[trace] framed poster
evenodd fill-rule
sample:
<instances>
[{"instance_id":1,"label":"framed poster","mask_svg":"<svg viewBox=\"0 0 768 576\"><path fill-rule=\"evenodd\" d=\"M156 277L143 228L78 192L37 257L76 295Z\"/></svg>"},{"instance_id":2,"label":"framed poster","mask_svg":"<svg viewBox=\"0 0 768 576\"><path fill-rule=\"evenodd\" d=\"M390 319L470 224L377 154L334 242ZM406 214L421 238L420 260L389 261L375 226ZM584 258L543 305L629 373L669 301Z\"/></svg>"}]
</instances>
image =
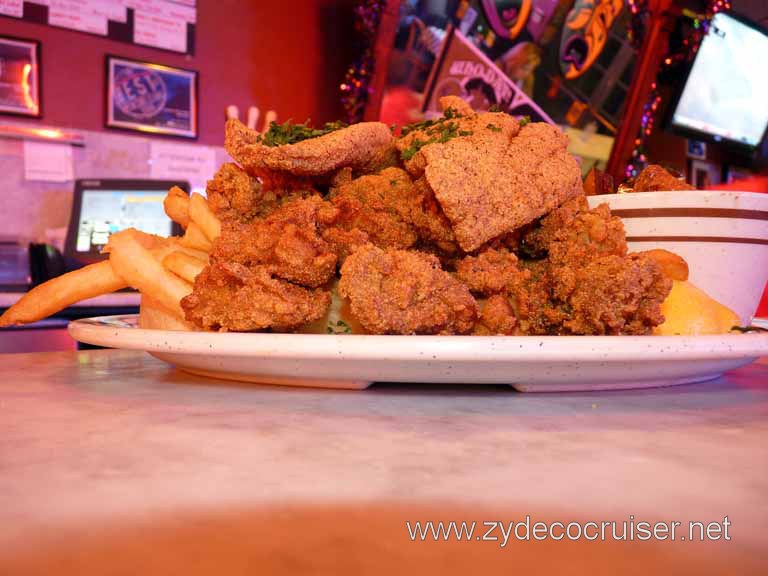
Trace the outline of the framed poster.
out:
<instances>
[{"instance_id":1,"label":"framed poster","mask_svg":"<svg viewBox=\"0 0 768 576\"><path fill-rule=\"evenodd\" d=\"M136 61L107 55L106 62L107 95L106 110L106 123L108 127L132 130L148 133L194 138L198 136L198 108L197 95L198 72L158 64Z\"/></svg>"},{"instance_id":2,"label":"framed poster","mask_svg":"<svg viewBox=\"0 0 768 576\"><path fill-rule=\"evenodd\" d=\"M36 41L0 36L0 113L21 115L35 117L41 117L40 58L40 43Z\"/></svg>"}]
</instances>

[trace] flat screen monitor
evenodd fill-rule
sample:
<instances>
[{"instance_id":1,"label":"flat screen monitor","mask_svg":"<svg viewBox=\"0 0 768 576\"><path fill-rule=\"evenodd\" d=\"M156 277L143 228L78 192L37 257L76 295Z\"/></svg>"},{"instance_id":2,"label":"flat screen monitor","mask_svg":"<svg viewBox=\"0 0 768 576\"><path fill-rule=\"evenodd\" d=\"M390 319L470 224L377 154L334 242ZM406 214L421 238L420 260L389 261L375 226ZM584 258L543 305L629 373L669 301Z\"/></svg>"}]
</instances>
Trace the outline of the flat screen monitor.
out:
<instances>
[{"instance_id":1,"label":"flat screen monitor","mask_svg":"<svg viewBox=\"0 0 768 576\"><path fill-rule=\"evenodd\" d=\"M77 180L72 215L70 221L65 252L70 257L80 261L91 261L103 258L100 252L107 243L111 234L132 227L147 233L168 236L181 232L164 212L163 201L169 188L175 185L188 192L188 184L184 182L141 180Z\"/></svg>"},{"instance_id":2,"label":"flat screen monitor","mask_svg":"<svg viewBox=\"0 0 768 576\"><path fill-rule=\"evenodd\" d=\"M768 35L756 25L724 13L716 13L712 21L708 33L703 39L671 118L672 127L683 132L717 141L731 141L753 149L760 145L768 124Z\"/></svg>"}]
</instances>

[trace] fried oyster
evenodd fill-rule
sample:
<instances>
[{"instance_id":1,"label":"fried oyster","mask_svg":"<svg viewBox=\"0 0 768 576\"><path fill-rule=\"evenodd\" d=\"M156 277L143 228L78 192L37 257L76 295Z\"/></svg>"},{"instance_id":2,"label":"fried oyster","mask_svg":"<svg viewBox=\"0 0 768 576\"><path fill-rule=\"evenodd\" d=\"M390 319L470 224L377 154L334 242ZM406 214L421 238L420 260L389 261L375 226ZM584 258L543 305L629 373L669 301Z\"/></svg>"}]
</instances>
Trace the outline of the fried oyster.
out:
<instances>
[{"instance_id":1,"label":"fried oyster","mask_svg":"<svg viewBox=\"0 0 768 576\"><path fill-rule=\"evenodd\" d=\"M471 331L477 316L477 305L466 287L441 268L439 260L434 256L415 251L383 250L372 245L365 245L347 258L341 269L339 292L342 297L349 299L353 315L368 331L378 334L464 334Z\"/></svg>"},{"instance_id":2,"label":"fried oyster","mask_svg":"<svg viewBox=\"0 0 768 576\"><path fill-rule=\"evenodd\" d=\"M330 293L319 289L310 290L276 278L263 266L248 267L232 262L214 262L205 268L195 280L193 293L182 299L181 305L185 312L187 320L203 330L238 331L251 331L269 328L279 332L291 331L322 317L332 302Z\"/></svg>"}]
</instances>

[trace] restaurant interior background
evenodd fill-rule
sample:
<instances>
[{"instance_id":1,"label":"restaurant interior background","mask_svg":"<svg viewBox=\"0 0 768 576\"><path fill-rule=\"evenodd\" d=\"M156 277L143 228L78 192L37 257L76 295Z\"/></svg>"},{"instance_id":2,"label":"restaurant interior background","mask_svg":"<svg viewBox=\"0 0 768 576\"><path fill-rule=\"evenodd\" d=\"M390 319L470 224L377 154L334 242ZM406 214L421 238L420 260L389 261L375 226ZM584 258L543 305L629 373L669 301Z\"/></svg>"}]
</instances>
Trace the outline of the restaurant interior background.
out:
<instances>
[{"instance_id":1,"label":"restaurant interior background","mask_svg":"<svg viewBox=\"0 0 768 576\"><path fill-rule=\"evenodd\" d=\"M204 191L206 181L227 157L222 145L226 114L235 114L259 127L271 119L313 122L371 120L402 124L428 118L437 96L456 92L483 109L493 106L557 123L571 136L571 152L580 159L584 176L594 167L612 177L614 188L649 162L660 163L699 188L716 186L759 175L768 169L767 140L751 148L714 137L695 136L671 125L670 115L697 50L716 12L734 13L763 28L768 22L768 4L761 0L706 1L612 0L472 0L304 0L291 3L251 1L84 0L80 2L0 0L0 50L18 41L32 47L26 56L37 55L22 79L0 55L0 168L4 193L0 196L0 310L10 305L25 289L59 267L77 265L67 257L76 182L105 179L187 181L191 190ZM116 60L151 78L152 67L188 80L188 107L175 119L154 122L145 109L127 108L119 93L120 73L111 74ZM0 352L74 347L63 327L68 318L136 309L131 293L67 313L40 326L0 334ZM33 98L26 109L12 109L20 90ZM45 244L65 253L63 261ZM29 242L45 245L30 251Z\"/></svg>"}]
</instances>

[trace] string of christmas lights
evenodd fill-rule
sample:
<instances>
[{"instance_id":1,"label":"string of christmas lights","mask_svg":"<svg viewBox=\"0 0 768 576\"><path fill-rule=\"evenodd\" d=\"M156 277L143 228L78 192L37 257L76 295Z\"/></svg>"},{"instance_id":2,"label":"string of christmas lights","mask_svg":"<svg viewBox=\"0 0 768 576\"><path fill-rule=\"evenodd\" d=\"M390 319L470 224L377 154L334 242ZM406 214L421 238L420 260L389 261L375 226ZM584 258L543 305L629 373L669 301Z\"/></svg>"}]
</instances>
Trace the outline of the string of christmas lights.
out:
<instances>
[{"instance_id":1,"label":"string of christmas lights","mask_svg":"<svg viewBox=\"0 0 768 576\"><path fill-rule=\"evenodd\" d=\"M341 97L341 102L345 112L345 121L351 124L362 120L365 107L369 96L373 90L370 84L373 74L373 69L375 64L374 49L375 42L382 11L387 3L383 0L363 0L355 8L356 52L358 56L346 71L344 79L340 85Z\"/></svg>"},{"instance_id":2,"label":"string of christmas lights","mask_svg":"<svg viewBox=\"0 0 768 576\"><path fill-rule=\"evenodd\" d=\"M679 51L668 53L662 61L655 80L652 84L648 100L643 107L640 130L635 140L632 155L625 169L625 177L634 178L648 163L646 153L646 140L652 134L658 110L662 100L658 88L659 77L682 64L692 61L702 40L707 33L712 19L716 13L730 10L731 5L729 0L714 0L709 3L705 12L701 15L684 9L683 16L691 19L691 31L682 41L682 46ZM648 19L647 0L629 0L628 4L632 17L628 35L637 49L641 43L644 27Z\"/></svg>"}]
</instances>

